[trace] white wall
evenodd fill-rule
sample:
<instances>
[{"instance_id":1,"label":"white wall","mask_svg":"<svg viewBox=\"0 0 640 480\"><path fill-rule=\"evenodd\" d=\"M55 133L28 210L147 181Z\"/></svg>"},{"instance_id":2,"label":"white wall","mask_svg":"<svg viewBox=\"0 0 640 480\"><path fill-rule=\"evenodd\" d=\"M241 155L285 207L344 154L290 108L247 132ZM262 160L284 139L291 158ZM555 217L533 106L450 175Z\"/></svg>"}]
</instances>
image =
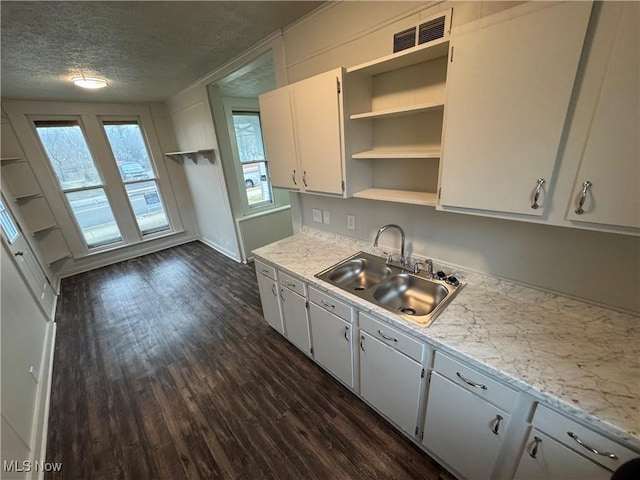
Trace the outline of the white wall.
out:
<instances>
[{"instance_id":1,"label":"white wall","mask_svg":"<svg viewBox=\"0 0 640 480\"><path fill-rule=\"evenodd\" d=\"M636 237L436 211L432 208L357 199L338 199L308 194L292 194L292 208L294 228L306 225L371 241L379 227L387 223L398 223L406 230L413 252L454 264L631 311L640 312L640 240ZM444 9L453 7L452 25L457 26L509 8L523 2L347 2L333 3L285 30L284 40L289 81L296 81L338 66L351 66L391 53L392 34ZM331 211L332 225L328 226L311 222L311 208ZM357 230L353 231L346 229L346 213L356 215ZM577 142L587 133L571 131ZM386 238L383 243L395 247L392 236ZM575 152L575 144L570 143L566 150ZM614 285L605 279L615 279Z\"/></svg>"}]
</instances>

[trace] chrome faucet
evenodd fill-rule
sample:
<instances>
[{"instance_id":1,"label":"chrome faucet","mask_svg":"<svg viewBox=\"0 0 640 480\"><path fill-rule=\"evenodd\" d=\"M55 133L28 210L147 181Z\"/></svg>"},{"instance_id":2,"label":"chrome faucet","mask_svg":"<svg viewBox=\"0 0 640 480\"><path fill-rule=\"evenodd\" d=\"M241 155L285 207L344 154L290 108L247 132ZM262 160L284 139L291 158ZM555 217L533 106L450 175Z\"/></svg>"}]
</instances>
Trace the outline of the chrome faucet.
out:
<instances>
[{"instance_id":1,"label":"chrome faucet","mask_svg":"<svg viewBox=\"0 0 640 480\"><path fill-rule=\"evenodd\" d=\"M405 255L405 234L402 228L395 224L388 224L379 229L376 235L373 245L374 247L378 247L378 241L381 234L386 230L390 228L396 229L400 232L401 236L401 245L400 260L400 264L404 266L406 262ZM387 264L391 262L391 256L390 254L387 260Z\"/></svg>"}]
</instances>

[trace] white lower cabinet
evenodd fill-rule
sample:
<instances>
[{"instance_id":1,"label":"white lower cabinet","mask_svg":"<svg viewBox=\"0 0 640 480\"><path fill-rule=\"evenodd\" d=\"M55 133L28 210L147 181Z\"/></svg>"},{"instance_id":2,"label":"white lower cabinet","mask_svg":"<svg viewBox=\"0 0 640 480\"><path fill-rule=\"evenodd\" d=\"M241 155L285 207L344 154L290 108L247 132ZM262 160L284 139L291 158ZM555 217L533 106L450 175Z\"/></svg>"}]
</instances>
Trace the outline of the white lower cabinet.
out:
<instances>
[{"instance_id":1,"label":"white lower cabinet","mask_svg":"<svg viewBox=\"0 0 640 480\"><path fill-rule=\"evenodd\" d=\"M536 429L532 429L527 442L527 446L522 455L514 480L537 480L541 479L552 480L578 479L583 480L607 480L611 478L612 472L602 467L551 438Z\"/></svg>"},{"instance_id":2,"label":"white lower cabinet","mask_svg":"<svg viewBox=\"0 0 640 480\"><path fill-rule=\"evenodd\" d=\"M426 447L467 479L485 480L489 479L502 444L503 437L510 417L507 413L458 386L435 372L431 375L423 442Z\"/></svg>"},{"instance_id":3,"label":"white lower cabinet","mask_svg":"<svg viewBox=\"0 0 640 480\"><path fill-rule=\"evenodd\" d=\"M282 316L287 339L307 355L311 356L311 343L308 319L307 320L306 298L288 288L280 285L280 294L282 309Z\"/></svg>"},{"instance_id":4,"label":"white lower cabinet","mask_svg":"<svg viewBox=\"0 0 640 480\"><path fill-rule=\"evenodd\" d=\"M375 338L365 331L361 330L359 341L360 375L360 392L362 397L411 436L414 436L417 426L421 387L422 373L422 365L401 353L392 347Z\"/></svg>"},{"instance_id":5,"label":"white lower cabinet","mask_svg":"<svg viewBox=\"0 0 640 480\"><path fill-rule=\"evenodd\" d=\"M257 279L264 317L268 324L280 333L285 334L278 295L278 286L277 282L266 275L262 273L257 273Z\"/></svg>"},{"instance_id":6,"label":"white lower cabinet","mask_svg":"<svg viewBox=\"0 0 640 480\"><path fill-rule=\"evenodd\" d=\"M352 389L354 385L352 354L352 327L350 323L312 302L309 308L309 316L313 338L314 359L346 385Z\"/></svg>"}]
</instances>

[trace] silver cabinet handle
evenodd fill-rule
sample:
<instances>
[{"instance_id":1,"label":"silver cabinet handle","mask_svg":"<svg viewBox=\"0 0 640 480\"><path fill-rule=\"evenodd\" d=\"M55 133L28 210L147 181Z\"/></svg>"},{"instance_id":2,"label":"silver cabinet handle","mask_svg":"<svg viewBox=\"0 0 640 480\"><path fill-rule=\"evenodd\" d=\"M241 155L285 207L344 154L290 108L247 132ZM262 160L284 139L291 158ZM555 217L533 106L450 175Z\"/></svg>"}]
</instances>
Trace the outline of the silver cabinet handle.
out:
<instances>
[{"instance_id":1,"label":"silver cabinet handle","mask_svg":"<svg viewBox=\"0 0 640 480\"><path fill-rule=\"evenodd\" d=\"M327 302L323 299L321 299L321 305L327 309L335 309L335 305L331 304Z\"/></svg>"},{"instance_id":2,"label":"silver cabinet handle","mask_svg":"<svg viewBox=\"0 0 640 480\"><path fill-rule=\"evenodd\" d=\"M589 181L584 181L582 190L578 204L578 206L575 210L575 213L579 215L583 214L584 212L583 206L586 199L586 197L588 190L592 185L593 184Z\"/></svg>"},{"instance_id":3,"label":"silver cabinet handle","mask_svg":"<svg viewBox=\"0 0 640 480\"><path fill-rule=\"evenodd\" d=\"M297 185L296 178L296 170L294 169L292 174L292 178L294 185Z\"/></svg>"},{"instance_id":4,"label":"silver cabinet handle","mask_svg":"<svg viewBox=\"0 0 640 480\"><path fill-rule=\"evenodd\" d=\"M367 350L365 348L364 345L365 337L363 336L361 336L360 344L360 348L363 352Z\"/></svg>"},{"instance_id":5,"label":"silver cabinet handle","mask_svg":"<svg viewBox=\"0 0 640 480\"><path fill-rule=\"evenodd\" d=\"M306 180L306 171L303 171L303 175L302 177L303 183L305 187L308 187Z\"/></svg>"},{"instance_id":6,"label":"silver cabinet handle","mask_svg":"<svg viewBox=\"0 0 640 480\"><path fill-rule=\"evenodd\" d=\"M345 341L346 339L348 343L349 341L348 335L349 331L349 326L347 326L345 328L344 335Z\"/></svg>"},{"instance_id":7,"label":"silver cabinet handle","mask_svg":"<svg viewBox=\"0 0 640 480\"><path fill-rule=\"evenodd\" d=\"M283 302L285 301L284 294L284 288L281 287L280 292L280 297Z\"/></svg>"},{"instance_id":8,"label":"silver cabinet handle","mask_svg":"<svg viewBox=\"0 0 640 480\"><path fill-rule=\"evenodd\" d=\"M291 282L285 280L285 285L289 287L294 288L297 286L295 283L291 283Z\"/></svg>"},{"instance_id":9,"label":"silver cabinet handle","mask_svg":"<svg viewBox=\"0 0 640 480\"><path fill-rule=\"evenodd\" d=\"M533 458L537 458L538 445L542 442L542 439L539 437L535 436L534 438L534 442L532 450L529 453L529 455Z\"/></svg>"},{"instance_id":10,"label":"silver cabinet handle","mask_svg":"<svg viewBox=\"0 0 640 480\"><path fill-rule=\"evenodd\" d=\"M476 383L464 377L461 373L457 372L456 371L456 375L462 380L469 385L476 388L480 388L484 390L487 390L487 386L483 384Z\"/></svg>"},{"instance_id":11,"label":"silver cabinet handle","mask_svg":"<svg viewBox=\"0 0 640 480\"><path fill-rule=\"evenodd\" d=\"M587 450L597 455L604 456L616 460L618 459L618 456L610 452L602 452L592 447L585 444L575 433L571 432L566 433L573 439L581 446Z\"/></svg>"},{"instance_id":12,"label":"silver cabinet handle","mask_svg":"<svg viewBox=\"0 0 640 480\"><path fill-rule=\"evenodd\" d=\"M397 342L398 341L397 338L391 337L386 335L380 330L378 330L379 335L386 340L391 341Z\"/></svg>"},{"instance_id":13,"label":"silver cabinet handle","mask_svg":"<svg viewBox=\"0 0 640 480\"><path fill-rule=\"evenodd\" d=\"M492 431L495 435L499 435L499 430L501 422L503 419L503 418L500 414L496 415L496 423Z\"/></svg>"},{"instance_id":14,"label":"silver cabinet handle","mask_svg":"<svg viewBox=\"0 0 640 480\"><path fill-rule=\"evenodd\" d=\"M542 177L537 180L537 186L535 190L534 199L532 205L531 203L531 208L535 210L536 208L537 210L539 206L538 202L542 187L544 185L545 181Z\"/></svg>"},{"instance_id":15,"label":"silver cabinet handle","mask_svg":"<svg viewBox=\"0 0 640 480\"><path fill-rule=\"evenodd\" d=\"M276 296L277 296L277 292L275 291L275 287L276 287L275 283L273 284L272 285L272 290L271 290L273 295Z\"/></svg>"}]
</instances>

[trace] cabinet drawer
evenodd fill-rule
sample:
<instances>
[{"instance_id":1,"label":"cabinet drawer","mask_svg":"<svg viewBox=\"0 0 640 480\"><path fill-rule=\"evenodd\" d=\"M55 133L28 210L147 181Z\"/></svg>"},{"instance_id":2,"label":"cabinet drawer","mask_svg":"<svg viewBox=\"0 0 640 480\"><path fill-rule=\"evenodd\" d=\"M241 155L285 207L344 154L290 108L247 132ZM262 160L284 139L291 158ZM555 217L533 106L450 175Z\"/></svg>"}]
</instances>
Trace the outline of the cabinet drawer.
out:
<instances>
[{"instance_id":1,"label":"cabinet drawer","mask_svg":"<svg viewBox=\"0 0 640 480\"><path fill-rule=\"evenodd\" d=\"M403 333L385 323L379 321L364 313L359 313L360 328L381 341L403 353L416 361L421 362L422 356L423 343L406 334Z\"/></svg>"},{"instance_id":2,"label":"cabinet drawer","mask_svg":"<svg viewBox=\"0 0 640 480\"><path fill-rule=\"evenodd\" d=\"M305 286L302 281L282 272L279 272L279 281L280 285L286 287L302 296L306 296L305 293Z\"/></svg>"},{"instance_id":3,"label":"cabinet drawer","mask_svg":"<svg viewBox=\"0 0 640 480\"><path fill-rule=\"evenodd\" d=\"M479 396L499 407L506 412L511 413L517 400L518 392L515 390L502 384L486 375L479 372L439 352L436 352L434 367L435 370L455 383L473 392Z\"/></svg>"},{"instance_id":4,"label":"cabinet drawer","mask_svg":"<svg viewBox=\"0 0 640 480\"><path fill-rule=\"evenodd\" d=\"M268 277L273 280L276 280L276 269L260 261L256 260L255 261L255 266L256 272L260 273L267 276Z\"/></svg>"},{"instance_id":5,"label":"cabinet drawer","mask_svg":"<svg viewBox=\"0 0 640 480\"><path fill-rule=\"evenodd\" d=\"M309 300L319 306L341 318L351 323L352 321L352 308L346 304L312 287L309 287Z\"/></svg>"},{"instance_id":6,"label":"cabinet drawer","mask_svg":"<svg viewBox=\"0 0 640 480\"><path fill-rule=\"evenodd\" d=\"M596 462L614 471L621 465L627 461L638 456L638 453L634 452L627 448L560 414L555 412L544 406L538 404L533 419L533 425L538 429L546 433L560 442ZM607 457L608 452L619 458L615 459ZM598 454L592 452L592 449L602 453Z\"/></svg>"}]
</instances>

